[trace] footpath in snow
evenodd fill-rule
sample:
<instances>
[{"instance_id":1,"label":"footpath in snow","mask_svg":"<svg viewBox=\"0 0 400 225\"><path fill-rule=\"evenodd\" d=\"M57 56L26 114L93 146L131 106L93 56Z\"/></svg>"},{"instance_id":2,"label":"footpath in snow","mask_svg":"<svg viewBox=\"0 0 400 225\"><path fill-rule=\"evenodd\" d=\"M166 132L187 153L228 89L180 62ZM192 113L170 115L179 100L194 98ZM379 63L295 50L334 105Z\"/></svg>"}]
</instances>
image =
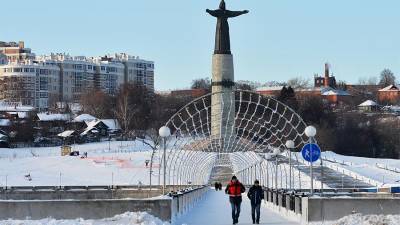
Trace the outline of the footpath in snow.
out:
<instances>
[{"instance_id":1,"label":"footpath in snow","mask_svg":"<svg viewBox=\"0 0 400 225\"><path fill-rule=\"evenodd\" d=\"M231 213L231 208L229 202L228 196L222 191L210 190L205 197L188 212L177 220L174 224L177 225L228 225L232 224ZM261 207L261 215L260 224L277 225L298 225L298 223L290 221L279 215L271 211L265 207ZM239 220L239 225L248 225L252 224L251 215L251 209L250 202L247 197L248 196L243 195L243 199L240 217Z\"/></svg>"}]
</instances>

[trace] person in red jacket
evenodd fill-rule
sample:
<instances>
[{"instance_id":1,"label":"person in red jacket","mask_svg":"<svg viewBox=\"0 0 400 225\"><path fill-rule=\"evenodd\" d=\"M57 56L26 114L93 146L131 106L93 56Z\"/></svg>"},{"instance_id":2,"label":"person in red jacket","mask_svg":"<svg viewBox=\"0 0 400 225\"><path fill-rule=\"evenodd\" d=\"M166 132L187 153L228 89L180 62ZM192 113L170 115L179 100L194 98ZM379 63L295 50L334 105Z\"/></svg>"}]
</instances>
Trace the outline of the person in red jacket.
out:
<instances>
[{"instance_id":1,"label":"person in red jacket","mask_svg":"<svg viewBox=\"0 0 400 225\"><path fill-rule=\"evenodd\" d=\"M229 195L229 198L232 210L232 214L233 224L237 224L239 219L241 203L242 201L242 193L246 192L245 191L245 188L243 184L238 180L236 176L233 176L230 182L227 186L225 190L225 193Z\"/></svg>"}]
</instances>

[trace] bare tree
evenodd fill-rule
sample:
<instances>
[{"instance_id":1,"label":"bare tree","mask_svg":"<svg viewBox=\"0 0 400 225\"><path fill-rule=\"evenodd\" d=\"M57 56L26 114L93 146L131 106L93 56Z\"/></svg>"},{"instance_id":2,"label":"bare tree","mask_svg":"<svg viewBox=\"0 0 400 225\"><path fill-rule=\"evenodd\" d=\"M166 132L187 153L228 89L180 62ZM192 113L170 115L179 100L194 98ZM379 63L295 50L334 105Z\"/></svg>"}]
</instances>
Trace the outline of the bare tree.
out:
<instances>
[{"instance_id":1,"label":"bare tree","mask_svg":"<svg viewBox=\"0 0 400 225\"><path fill-rule=\"evenodd\" d=\"M115 113L116 117L120 123L123 131L123 134L126 135L129 133L129 129L131 128L131 124L134 116L133 110L131 105L129 89L125 85L120 91L117 98L116 108Z\"/></svg>"},{"instance_id":2,"label":"bare tree","mask_svg":"<svg viewBox=\"0 0 400 225\"><path fill-rule=\"evenodd\" d=\"M246 90L255 91L257 88L263 86L258 82L251 81L245 80L240 80L236 82L236 88L240 90Z\"/></svg>"},{"instance_id":3,"label":"bare tree","mask_svg":"<svg viewBox=\"0 0 400 225\"><path fill-rule=\"evenodd\" d=\"M288 86L290 86L295 89L302 89L309 88L310 86L310 79L308 79L300 77L294 77L296 78L289 79L287 83Z\"/></svg>"},{"instance_id":4,"label":"bare tree","mask_svg":"<svg viewBox=\"0 0 400 225\"><path fill-rule=\"evenodd\" d=\"M202 89L211 90L211 82L209 78L199 78L201 79L196 79L192 81L192 83L191 88L194 89Z\"/></svg>"},{"instance_id":5,"label":"bare tree","mask_svg":"<svg viewBox=\"0 0 400 225\"><path fill-rule=\"evenodd\" d=\"M358 81L358 84L361 85L376 85L378 82L378 78L376 76L372 76L370 77L360 77Z\"/></svg>"},{"instance_id":6,"label":"bare tree","mask_svg":"<svg viewBox=\"0 0 400 225\"><path fill-rule=\"evenodd\" d=\"M395 84L396 80L396 78L392 71L389 69L385 69L381 72L380 76L380 80L379 85L381 85L383 87L390 86L388 85Z\"/></svg>"},{"instance_id":7,"label":"bare tree","mask_svg":"<svg viewBox=\"0 0 400 225\"><path fill-rule=\"evenodd\" d=\"M99 90L95 91L89 92L87 92L81 96L81 98L80 102L82 106L84 112L92 115L98 118L111 118L115 115L114 114L112 109L115 107L115 102L114 97L111 96Z\"/></svg>"}]
</instances>

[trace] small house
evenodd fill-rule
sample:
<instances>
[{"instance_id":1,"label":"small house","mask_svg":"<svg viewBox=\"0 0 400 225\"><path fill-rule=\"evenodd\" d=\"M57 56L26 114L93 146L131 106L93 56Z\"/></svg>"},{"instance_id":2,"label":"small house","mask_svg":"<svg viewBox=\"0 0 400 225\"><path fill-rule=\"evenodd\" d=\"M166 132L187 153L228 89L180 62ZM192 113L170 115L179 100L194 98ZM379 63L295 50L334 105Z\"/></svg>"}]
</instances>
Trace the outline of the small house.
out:
<instances>
[{"instance_id":1,"label":"small house","mask_svg":"<svg viewBox=\"0 0 400 225\"><path fill-rule=\"evenodd\" d=\"M94 120L92 121L88 121L84 123L86 123L86 127L82 133L80 134L81 138L87 142L100 141L101 138L103 137L107 137L109 136L108 127L103 121L99 120Z\"/></svg>"},{"instance_id":2,"label":"small house","mask_svg":"<svg viewBox=\"0 0 400 225\"><path fill-rule=\"evenodd\" d=\"M378 91L378 99L380 103L394 105L400 102L400 88L395 85L390 85Z\"/></svg>"},{"instance_id":3,"label":"small house","mask_svg":"<svg viewBox=\"0 0 400 225\"><path fill-rule=\"evenodd\" d=\"M36 128L38 131L38 136L49 137L54 137L65 130L67 122L71 119L69 114L55 114L43 113L39 113L35 116L34 120L36 123Z\"/></svg>"},{"instance_id":4,"label":"small house","mask_svg":"<svg viewBox=\"0 0 400 225\"><path fill-rule=\"evenodd\" d=\"M77 132L73 130L67 130L63 132L58 134L57 136L63 140L63 144L65 145L68 144L72 144L77 142L78 140L78 136L79 136Z\"/></svg>"},{"instance_id":5,"label":"small house","mask_svg":"<svg viewBox=\"0 0 400 225\"><path fill-rule=\"evenodd\" d=\"M359 111L364 112L374 112L379 110L379 103L378 105L375 101L369 100L366 101L358 105L358 107Z\"/></svg>"}]
</instances>

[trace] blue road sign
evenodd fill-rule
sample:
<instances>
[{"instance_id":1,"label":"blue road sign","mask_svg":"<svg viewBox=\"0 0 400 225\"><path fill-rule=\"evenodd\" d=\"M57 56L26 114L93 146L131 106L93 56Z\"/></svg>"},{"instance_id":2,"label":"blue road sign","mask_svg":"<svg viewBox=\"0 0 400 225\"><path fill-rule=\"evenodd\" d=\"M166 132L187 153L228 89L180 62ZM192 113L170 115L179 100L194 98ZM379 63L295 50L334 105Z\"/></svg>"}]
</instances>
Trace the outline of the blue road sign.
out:
<instances>
[{"instance_id":1,"label":"blue road sign","mask_svg":"<svg viewBox=\"0 0 400 225\"><path fill-rule=\"evenodd\" d=\"M311 143L313 144L308 144L304 145L301 152L304 159L309 162L314 162L318 160L320 158L321 154L321 150L317 144ZM311 157L311 152L312 152L312 156ZM312 148L312 151L311 150Z\"/></svg>"}]
</instances>

